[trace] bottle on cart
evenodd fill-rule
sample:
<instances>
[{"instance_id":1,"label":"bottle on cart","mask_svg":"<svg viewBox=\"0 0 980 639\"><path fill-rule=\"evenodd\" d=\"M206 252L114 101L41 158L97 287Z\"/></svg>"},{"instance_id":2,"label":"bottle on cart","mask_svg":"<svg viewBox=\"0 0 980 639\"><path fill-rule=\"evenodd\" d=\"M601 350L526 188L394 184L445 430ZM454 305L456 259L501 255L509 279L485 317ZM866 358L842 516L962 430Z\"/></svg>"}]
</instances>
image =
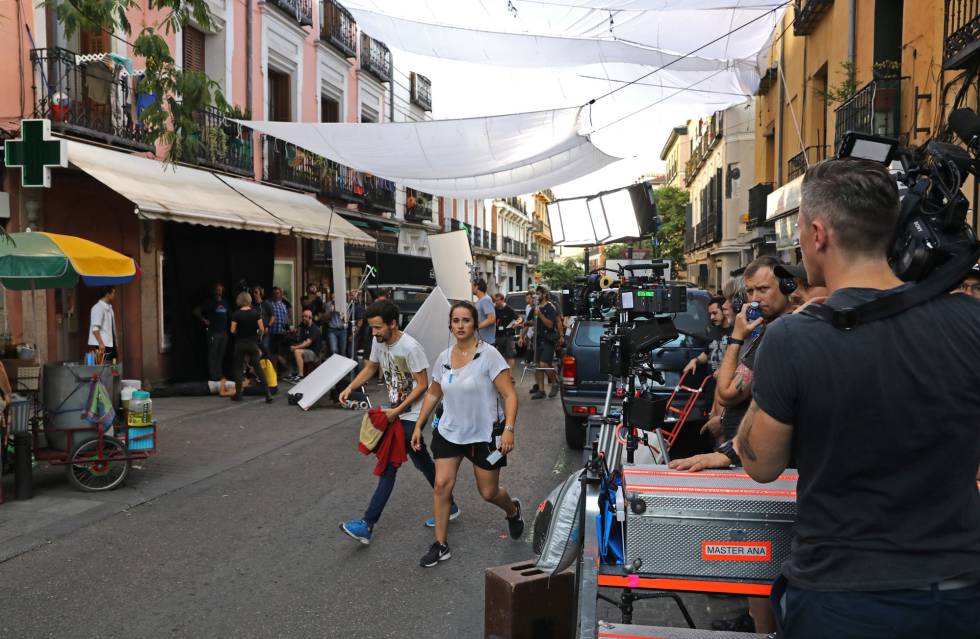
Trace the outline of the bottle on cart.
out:
<instances>
[{"instance_id":1,"label":"bottle on cart","mask_svg":"<svg viewBox=\"0 0 980 639\"><path fill-rule=\"evenodd\" d=\"M134 391L129 402L129 408L127 418L127 425L132 427L135 426L148 426L152 424L152 402L149 392L140 390L141 391Z\"/></svg>"}]
</instances>

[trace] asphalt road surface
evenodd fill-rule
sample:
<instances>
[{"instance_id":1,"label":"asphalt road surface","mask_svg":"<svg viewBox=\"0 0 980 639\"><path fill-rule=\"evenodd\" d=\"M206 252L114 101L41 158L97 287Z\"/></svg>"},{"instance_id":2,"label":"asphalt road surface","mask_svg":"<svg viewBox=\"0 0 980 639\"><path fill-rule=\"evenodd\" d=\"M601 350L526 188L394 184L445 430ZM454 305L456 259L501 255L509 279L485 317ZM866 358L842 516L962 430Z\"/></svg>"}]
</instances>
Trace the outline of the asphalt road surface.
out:
<instances>
[{"instance_id":1,"label":"asphalt road surface","mask_svg":"<svg viewBox=\"0 0 980 639\"><path fill-rule=\"evenodd\" d=\"M74 521L68 512L59 526L44 528L27 551L0 557L0 636L4 639L52 637L281 637L450 638L483 636L485 568L532 558L530 533L535 506L579 464L579 456L565 448L559 399L528 400L529 381L522 386L517 447L502 475L502 484L524 503L528 529L521 541L510 540L502 513L479 498L468 462L463 464L455 496L463 515L449 527L452 559L425 570L417 564L434 537L421 523L431 515L431 490L410 462L400 469L396 488L368 547L358 544L339 531L339 522L362 515L376 484L372 461L355 450L360 414L336 408L318 408L306 413L278 398L270 407L255 399L236 406L219 397L159 401L158 412L165 413L169 402L182 402L183 416L162 423L160 453L134 472L129 487L115 493L123 502L104 516ZM667 602L638 602L635 621L674 626L683 620ZM693 598L692 611L701 626L712 614L711 608L732 609L728 601ZM37 469L39 490L67 490L60 471ZM617 610L602 603L602 618L618 620ZM6 512L17 516L17 509L0 506L0 528ZM154 497L152 488L167 485Z\"/></svg>"}]
</instances>

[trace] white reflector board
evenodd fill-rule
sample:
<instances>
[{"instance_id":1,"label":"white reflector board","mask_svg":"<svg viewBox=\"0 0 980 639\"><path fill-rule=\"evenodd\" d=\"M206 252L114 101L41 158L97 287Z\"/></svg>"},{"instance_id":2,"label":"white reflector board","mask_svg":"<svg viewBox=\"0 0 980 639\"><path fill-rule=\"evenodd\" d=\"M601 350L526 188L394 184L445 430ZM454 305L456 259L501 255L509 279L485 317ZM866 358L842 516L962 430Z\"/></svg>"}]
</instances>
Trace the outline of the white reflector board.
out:
<instances>
[{"instance_id":1,"label":"white reflector board","mask_svg":"<svg viewBox=\"0 0 980 639\"><path fill-rule=\"evenodd\" d=\"M609 239L618 240L628 238L639 238L640 234L631 198L628 189L624 188L600 195L609 229Z\"/></svg>"},{"instance_id":2,"label":"white reflector board","mask_svg":"<svg viewBox=\"0 0 980 639\"><path fill-rule=\"evenodd\" d=\"M465 231L454 231L454 232L432 235L428 235L428 243L437 285L448 299L461 300L472 300L472 292L470 274L470 266L473 262L469 241Z\"/></svg>"},{"instance_id":3,"label":"white reflector board","mask_svg":"<svg viewBox=\"0 0 980 639\"><path fill-rule=\"evenodd\" d=\"M440 288L436 287L428 296L405 329L406 333L417 340L423 347L430 367L429 374L431 380L432 373L431 368L442 351L451 346L454 341L449 330L449 312L451 306L447 298Z\"/></svg>"},{"instance_id":4,"label":"white reflector board","mask_svg":"<svg viewBox=\"0 0 980 639\"><path fill-rule=\"evenodd\" d=\"M570 246L579 245L593 245L597 243L596 236L592 224L586 198L577 198L558 202L561 222L564 233L564 239L562 244Z\"/></svg>"},{"instance_id":5,"label":"white reflector board","mask_svg":"<svg viewBox=\"0 0 980 639\"><path fill-rule=\"evenodd\" d=\"M607 240L611 237L610 231L602 203L600 198L596 197L587 200L587 204L593 228L597 243L601 243Z\"/></svg>"}]
</instances>

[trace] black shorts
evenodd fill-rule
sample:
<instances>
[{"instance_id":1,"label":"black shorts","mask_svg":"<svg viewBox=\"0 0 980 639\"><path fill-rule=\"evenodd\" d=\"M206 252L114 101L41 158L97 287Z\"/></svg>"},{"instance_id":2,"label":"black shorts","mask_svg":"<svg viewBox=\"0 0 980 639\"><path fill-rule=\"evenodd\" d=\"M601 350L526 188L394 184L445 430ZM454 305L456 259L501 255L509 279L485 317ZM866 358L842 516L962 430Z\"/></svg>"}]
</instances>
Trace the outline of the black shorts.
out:
<instances>
[{"instance_id":1,"label":"black shorts","mask_svg":"<svg viewBox=\"0 0 980 639\"><path fill-rule=\"evenodd\" d=\"M492 464L487 461L488 456L497 449L493 442L488 442L464 444L457 444L449 441L442 437L437 427L433 432L430 444L430 450L434 459L454 458L463 457L470 460L473 465L484 470L492 470L499 469L507 465L507 458L505 454L496 463Z\"/></svg>"},{"instance_id":2,"label":"black shorts","mask_svg":"<svg viewBox=\"0 0 980 639\"><path fill-rule=\"evenodd\" d=\"M543 363L547 364L547 367L552 367L555 357L555 344L547 340L541 340L536 343L536 352L535 354L537 363Z\"/></svg>"}]
</instances>

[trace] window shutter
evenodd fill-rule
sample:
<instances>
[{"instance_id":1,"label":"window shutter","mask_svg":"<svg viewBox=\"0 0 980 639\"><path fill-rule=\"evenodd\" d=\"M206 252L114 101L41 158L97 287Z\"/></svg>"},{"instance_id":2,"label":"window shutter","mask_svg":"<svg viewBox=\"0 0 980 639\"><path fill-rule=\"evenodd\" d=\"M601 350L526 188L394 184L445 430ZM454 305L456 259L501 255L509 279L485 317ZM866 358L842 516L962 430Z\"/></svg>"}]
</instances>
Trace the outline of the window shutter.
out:
<instances>
[{"instance_id":1,"label":"window shutter","mask_svg":"<svg viewBox=\"0 0 980 639\"><path fill-rule=\"evenodd\" d=\"M109 34L105 31L101 29L87 30L89 29L79 29L79 48L82 55L101 53L109 53Z\"/></svg>"},{"instance_id":2,"label":"window shutter","mask_svg":"<svg viewBox=\"0 0 980 639\"><path fill-rule=\"evenodd\" d=\"M205 36L203 32L186 25L183 31L183 69L192 71L205 72L205 54L204 50L205 40Z\"/></svg>"}]
</instances>

